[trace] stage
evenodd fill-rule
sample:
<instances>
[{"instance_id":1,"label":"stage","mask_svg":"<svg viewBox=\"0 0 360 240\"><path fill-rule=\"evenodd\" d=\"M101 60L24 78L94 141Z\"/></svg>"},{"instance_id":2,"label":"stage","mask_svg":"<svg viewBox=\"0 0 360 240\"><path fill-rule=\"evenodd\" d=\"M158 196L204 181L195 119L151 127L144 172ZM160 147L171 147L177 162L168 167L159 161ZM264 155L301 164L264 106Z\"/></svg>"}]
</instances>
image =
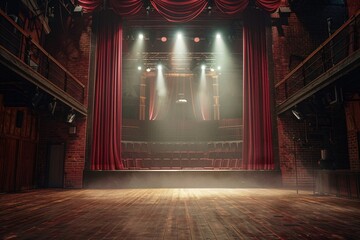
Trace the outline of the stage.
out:
<instances>
[{"instance_id":1,"label":"stage","mask_svg":"<svg viewBox=\"0 0 360 240\"><path fill-rule=\"evenodd\" d=\"M89 189L67 190L59 189L35 190L28 192L0 195L0 239L142 239L245 239L358 239L360 235L360 205L359 201L326 196L315 196L308 192L301 191L299 195L293 190L252 188L211 189L193 189L159 188L155 189Z\"/></svg>"},{"instance_id":2,"label":"stage","mask_svg":"<svg viewBox=\"0 0 360 240\"><path fill-rule=\"evenodd\" d=\"M272 171L256 170L258 171L240 170L119 170L117 171L84 171L84 188L97 189L120 188L250 188L257 187L255 188L281 187L281 171Z\"/></svg>"}]
</instances>

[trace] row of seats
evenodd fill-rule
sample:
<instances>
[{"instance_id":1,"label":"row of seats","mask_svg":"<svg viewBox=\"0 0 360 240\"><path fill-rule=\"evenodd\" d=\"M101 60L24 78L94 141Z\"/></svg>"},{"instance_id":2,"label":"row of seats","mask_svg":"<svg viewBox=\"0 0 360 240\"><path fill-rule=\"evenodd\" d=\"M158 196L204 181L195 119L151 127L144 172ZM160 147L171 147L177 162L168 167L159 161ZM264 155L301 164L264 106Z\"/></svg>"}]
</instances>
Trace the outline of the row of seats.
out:
<instances>
[{"instance_id":1,"label":"row of seats","mask_svg":"<svg viewBox=\"0 0 360 240\"><path fill-rule=\"evenodd\" d=\"M236 152L240 152L242 147L242 141L224 141L202 142L151 142L129 141L122 141L122 152L183 152L230 152L228 151Z\"/></svg>"},{"instance_id":2,"label":"row of seats","mask_svg":"<svg viewBox=\"0 0 360 240\"><path fill-rule=\"evenodd\" d=\"M190 159L184 158L180 159L176 158L167 159L145 158L135 158L137 159L129 158L123 158L124 167L127 169L138 170L142 170L147 169L151 170L160 169L240 169L242 163L241 159L211 159L207 158L199 159Z\"/></svg>"},{"instance_id":3,"label":"row of seats","mask_svg":"<svg viewBox=\"0 0 360 240\"><path fill-rule=\"evenodd\" d=\"M149 142L123 141L122 157L125 168L130 169L236 169L241 168L242 150L242 141L236 141L204 142Z\"/></svg>"}]
</instances>

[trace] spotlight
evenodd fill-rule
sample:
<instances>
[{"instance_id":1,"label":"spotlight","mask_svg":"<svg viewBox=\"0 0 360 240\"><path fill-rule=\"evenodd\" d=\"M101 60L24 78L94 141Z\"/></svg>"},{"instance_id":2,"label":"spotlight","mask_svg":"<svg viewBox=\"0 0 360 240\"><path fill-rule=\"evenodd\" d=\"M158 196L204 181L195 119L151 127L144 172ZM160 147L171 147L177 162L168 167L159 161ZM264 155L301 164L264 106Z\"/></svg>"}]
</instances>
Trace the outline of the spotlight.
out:
<instances>
[{"instance_id":1,"label":"spotlight","mask_svg":"<svg viewBox=\"0 0 360 240\"><path fill-rule=\"evenodd\" d=\"M144 38L144 36L141 32L138 36L140 40L143 40Z\"/></svg>"},{"instance_id":2,"label":"spotlight","mask_svg":"<svg viewBox=\"0 0 360 240\"><path fill-rule=\"evenodd\" d=\"M210 68L210 71L213 72L216 70L214 68Z\"/></svg>"},{"instance_id":3,"label":"spotlight","mask_svg":"<svg viewBox=\"0 0 360 240\"><path fill-rule=\"evenodd\" d=\"M185 98L184 93L178 93L178 100L177 98L176 103L187 103L187 99Z\"/></svg>"},{"instance_id":4,"label":"spotlight","mask_svg":"<svg viewBox=\"0 0 360 240\"><path fill-rule=\"evenodd\" d=\"M201 69L204 70L206 69L206 67L203 63L203 65L201 65Z\"/></svg>"},{"instance_id":5,"label":"spotlight","mask_svg":"<svg viewBox=\"0 0 360 240\"><path fill-rule=\"evenodd\" d=\"M181 39L182 37L182 33L178 32L180 33L177 33L177 39Z\"/></svg>"},{"instance_id":6,"label":"spotlight","mask_svg":"<svg viewBox=\"0 0 360 240\"><path fill-rule=\"evenodd\" d=\"M72 123L74 120L76 115L73 111L73 109L71 109L69 113L67 115L66 122L68 123Z\"/></svg>"},{"instance_id":7,"label":"spotlight","mask_svg":"<svg viewBox=\"0 0 360 240\"><path fill-rule=\"evenodd\" d=\"M162 70L162 65L160 64L157 66L158 70Z\"/></svg>"},{"instance_id":8,"label":"spotlight","mask_svg":"<svg viewBox=\"0 0 360 240\"><path fill-rule=\"evenodd\" d=\"M78 5L76 6L75 7L73 11L74 14L77 15L82 16L83 14L83 10L82 6Z\"/></svg>"},{"instance_id":9,"label":"spotlight","mask_svg":"<svg viewBox=\"0 0 360 240\"><path fill-rule=\"evenodd\" d=\"M217 70L221 70L221 66L219 66L218 65Z\"/></svg>"},{"instance_id":10,"label":"spotlight","mask_svg":"<svg viewBox=\"0 0 360 240\"><path fill-rule=\"evenodd\" d=\"M217 39L220 39L221 38L221 34L219 33L217 33L216 36Z\"/></svg>"},{"instance_id":11,"label":"spotlight","mask_svg":"<svg viewBox=\"0 0 360 240\"><path fill-rule=\"evenodd\" d=\"M195 43L197 43L201 40L200 39L199 37L195 37L194 40Z\"/></svg>"},{"instance_id":12,"label":"spotlight","mask_svg":"<svg viewBox=\"0 0 360 240\"><path fill-rule=\"evenodd\" d=\"M212 12L212 7L210 6L208 6L207 10L208 12L209 17L210 16Z\"/></svg>"},{"instance_id":13,"label":"spotlight","mask_svg":"<svg viewBox=\"0 0 360 240\"><path fill-rule=\"evenodd\" d=\"M162 39L161 40L162 42L166 42L167 40L168 39L164 36L160 38Z\"/></svg>"},{"instance_id":14,"label":"spotlight","mask_svg":"<svg viewBox=\"0 0 360 240\"><path fill-rule=\"evenodd\" d=\"M141 68L143 67L139 66L136 68L140 71L143 69Z\"/></svg>"},{"instance_id":15,"label":"spotlight","mask_svg":"<svg viewBox=\"0 0 360 240\"><path fill-rule=\"evenodd\" d=\"M151 70L151 68L147 68L146 71L146 72L150 72Z\"/></svg>"},{"instance_id":16,"label":"spotlight","mask_svg":"<svg viewBox=\"0 0 360 240\"><path fill-rule=\"evenodd\" d=\"M303 114L299 111L297 109L293 109L292 112L295 117L299 120L302 120L303 118Z\"/></svg>"}]
</instances>

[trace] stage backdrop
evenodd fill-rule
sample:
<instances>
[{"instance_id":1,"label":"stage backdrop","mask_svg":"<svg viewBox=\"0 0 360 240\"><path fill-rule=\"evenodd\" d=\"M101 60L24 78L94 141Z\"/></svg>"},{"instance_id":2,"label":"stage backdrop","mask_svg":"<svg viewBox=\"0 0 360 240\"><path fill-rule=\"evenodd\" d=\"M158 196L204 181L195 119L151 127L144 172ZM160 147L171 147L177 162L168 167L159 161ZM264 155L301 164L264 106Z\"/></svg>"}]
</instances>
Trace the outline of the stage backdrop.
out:
<instances>
[{"instance_id":1,"label":"stage backdrop","mask_svg":"<svg viewBox=\"0 0 360 240\"><path fill-rule=\"evenodd\" d=\"M123 168L121 157L121 125L122 120L121 107L121 73L122 51L122 24L121 17L138 13L143 7L143 0L78 0L80 4L86 12L101 11L110 8L121 18L112 17L110 13L100 14L103 18L98 21L100 25L98 33L94 115L93 128L94 135L92 143L91 170L115 170ZM251 13L244 16L244 56L244 84L244 118L243 155L244 169L273 169L272 134L268 70L265 43L265 31L264 14L259 10L252 8ZM186 0L182 1L170 0L150 0L151 5L168 21L177 22L187 22L197 17L206 7L209 1L205 0ZM217 7L226 14L233 14L248 10L249 0L213 0ZM281 0L255 0L255 5L268 12L273 12L279 7Z\"/></svg>"}]
</instances>

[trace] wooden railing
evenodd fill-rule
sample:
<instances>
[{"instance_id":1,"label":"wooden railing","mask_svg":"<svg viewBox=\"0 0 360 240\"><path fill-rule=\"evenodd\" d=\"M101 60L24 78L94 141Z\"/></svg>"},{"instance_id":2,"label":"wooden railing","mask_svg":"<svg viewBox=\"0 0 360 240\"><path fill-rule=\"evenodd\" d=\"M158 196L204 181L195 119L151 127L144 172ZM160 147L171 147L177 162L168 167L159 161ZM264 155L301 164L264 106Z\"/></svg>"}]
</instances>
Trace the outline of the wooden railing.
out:
<instances>
[{"instance_id":1,"label":"wooden railing","mask_svg":"<svg viewBox=\"0 0 360 240\"><path fill-rule=\"evenodd\" d=\"M84 103L85 86L72 74L47 52L36 42L32 40L30 35L26 31L16 24L14 20L1 10L0 11L0 45L23 62L32 68L36 72L40 74L52 83L81 103Z\"/></svg>"},{"instance_id":2,"label":"wooden railing","mask_svg":"<svg viewBox=\"0 0 360 240\"><path fill-rule=\"evenodd\" d=\"M340 62L352 55L360 51L360 11L351 18L322 44L284 78L275 85L276 91L276 100L278 106L293 96L306 86L331 69L335 68Z\"/></svg>"}]
</instances>

